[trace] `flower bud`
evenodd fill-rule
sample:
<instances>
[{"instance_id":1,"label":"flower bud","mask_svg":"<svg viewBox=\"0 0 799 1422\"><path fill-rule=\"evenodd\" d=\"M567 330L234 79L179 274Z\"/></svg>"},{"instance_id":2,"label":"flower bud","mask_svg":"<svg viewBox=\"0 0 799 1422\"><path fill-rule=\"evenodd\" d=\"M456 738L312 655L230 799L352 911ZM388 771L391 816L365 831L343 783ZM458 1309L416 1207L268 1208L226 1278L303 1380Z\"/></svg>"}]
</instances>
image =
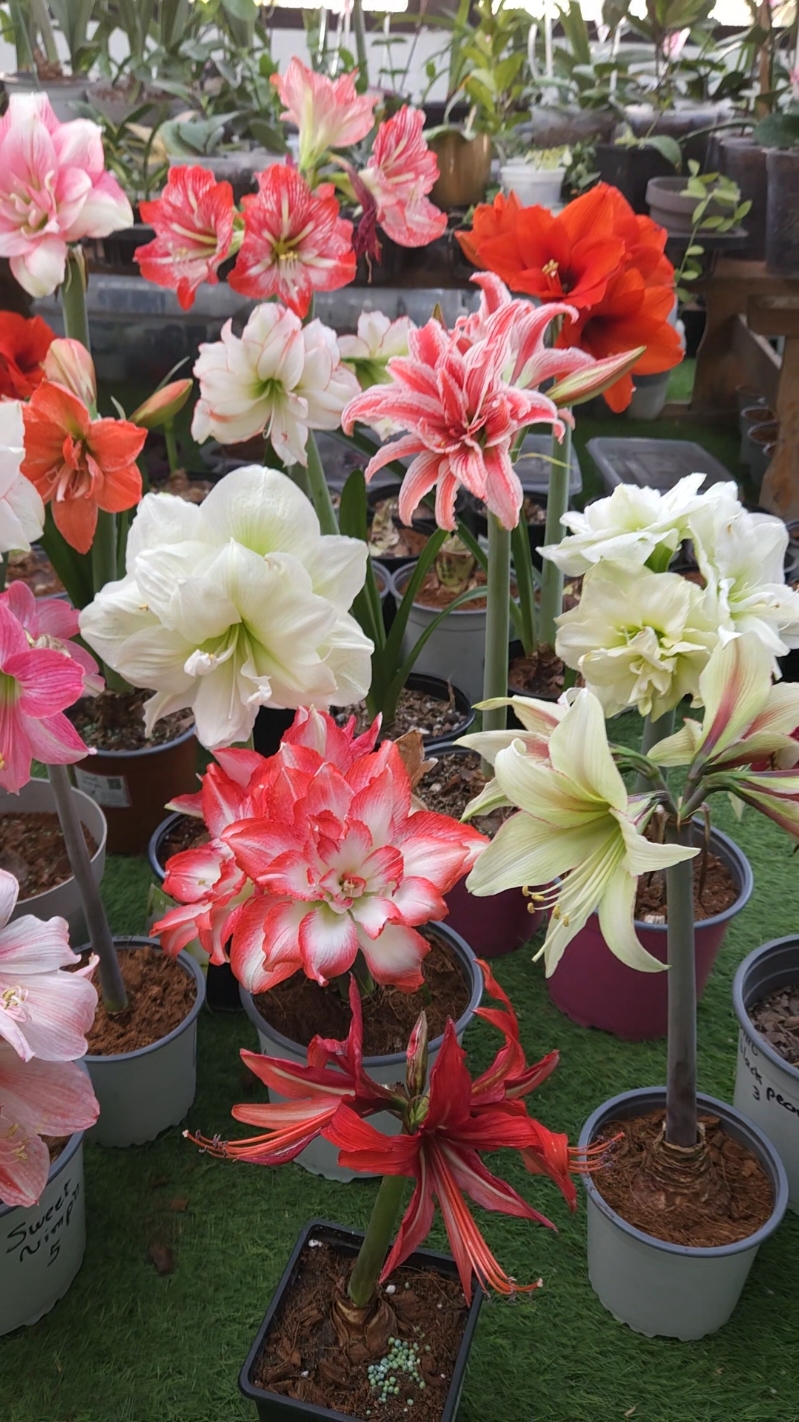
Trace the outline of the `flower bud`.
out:
<instances>
[{"instance_id":1,"label":"flower bud","mask_svg":"<svg viewBox=\"0 0 799 1422\"><path fill-rule=\"evenodd\" d=\"M191 377L171 383L154 392L130 417L131 422L143 428L151 430L170 423L186 403L192 391L193 383Z\"/></svg>"},{"instance_id":2,"label":"flower bud","mask_svg":"<svg viewBox=\"0 0 799 1422\"><path fill-rule=\"evenodd\" d=\"M408 1095L411 1099L422 1095L426 1087L428 1059L428 1031L426 1014L422 1011L414 1027L409 1040L406 1057L406 1084Z\"/></svg>"},{"instance_id":3,"label":"flower bud","mask_svg":"<svg viewBox=\"0 0 799 1422\"><path fill-rule=\"evenodd\" d=\"M82 343L70 338L58 338L51 343L43 364L45 380L59 385L69 390L91 411L96 405L97 393L95 371L91 355Z\"/></svg>"}]
</instances>

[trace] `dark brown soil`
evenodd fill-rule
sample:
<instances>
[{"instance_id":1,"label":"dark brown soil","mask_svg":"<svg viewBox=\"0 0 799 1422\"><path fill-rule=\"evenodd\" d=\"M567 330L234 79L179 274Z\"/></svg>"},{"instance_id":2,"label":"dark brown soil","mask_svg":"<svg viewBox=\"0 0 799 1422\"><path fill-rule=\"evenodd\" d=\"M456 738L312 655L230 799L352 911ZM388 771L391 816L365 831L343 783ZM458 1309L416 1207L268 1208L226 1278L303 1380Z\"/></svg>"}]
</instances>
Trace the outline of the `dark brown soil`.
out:
<instances>
[{"instance_id":1,"label":"dark brown soil","mask_svg":"<svg viewBox=\"0 0 799 1422\"><path fill-rule=\"evenodd\" d=\"M735 903L739 895L739 885L723 861L710 851L696 857L694 861L694 921L701 921L723 912ZM667 911L665 873L656 873L639 878L635 904L635 920L662 925L668 921Z\"/></svg>"},{"instance_id":2,"label":"dark brown soil","mask_svg":"<svg viewBox=\"0 0 799 1422\"><path fill-rule=\"evenodd\" d=\"M394 1292L379 1291L395 1338L419 1344L417 1372L421 1382L405 1371L395 1373L400 1392L381 1401L379 1388L370 1383L368 1367L388 1355L391 1347L385 1340L370 1351L359 1336L348 1344L335 1327L330 1313L334 1296L344 1290L353 1259L326 1243L310 1243L300 1258L297 1274L252 1369L251 1380L256 1386L358 1419L374 1418L376 1422L440 1422L469 1312L458 1282L431 1270L418 1270L405 1266L394 1272L389 1285Z\"/></svg>"},{"instance_id":3,"label":"dark brown soil","mask_svg":"<svg viewBox=\"0 0 799 1422\"><path fill-rule=\"evenodd\" d=\"M208 842L211 837L203 821L188 815L182 815L174 823L167 834L161 841L158 850L158 858L163 868L166 864L169 858L183 851Z\"/></svg>"},{"instance_id":4,"label":"dark brown soil","mask_svg":"<svg viewBox=\"0 0 799 1422\"><path fill-rule=\"evenodd\" d=\"M203 502L214 486L211 480L198 476L189 476L185 470L178 470L165 477L154 477L151 482L154 490L158 492L165 492L181 498L188 502L199 504Z\"/></svg>"},{"instance_id":5,"label":"dark brown soil","mask_svg":"<svg viewBox=\"0 0 799 1422\"><path fill-rule=\"evenodd\" d=\"M508 681L512 692L548 700L558 700L564 689L565 670L564 665L551 648L542 646L529 657L522 655L515 657L510 663Z\"/></svg>"},{"instance_id":6,"label":"dark brown soil","mask_svg":"<svg viewBox=\"0 0 799 1422\"><path fill-rule=\"evenodd\" d=\"M431 534L422 529L405 525L400 520L398 514L398 497L382 499L374 506L369 533L369 551L375 557L390 560L400 558L418 557L428 541Z\"/></svg>"},{"instance_id":7,"label":"dark brown soil","mask_svg":"<svg viewBox=\"0 0 799 1422\"><path fill-rule=\"evenodd\" d=\"M180 1025L193 1006L196 996L196 983L179 962L155 947L138 947L130 949L122 948L118 955L128 996L128 1006L125 1012L109 1015L100 999L93 1026L87 1035L89 1054L102 1056L119 1054L139 1049L162 1039Z\"/></svg>"},{"instance_id":8,"label":"dark brown soil","mask_svg":"<svg viewBox=\"0 0 799 1422\"><path fill-rule=\"evenodd\" d=\"M8 554L7 582L24 581L36 597L51 596L64 591L63 585L50 561L40 547L34 546L29 553L20 552Z\"/></svg>"},{"instance_id":9,"label":"dark brown soil","mask_svg":"<svg viewBox=\"0 0 799 1422\"><path fill-rule=\"evenodd\" d=\"M95 698L85 698L67 713L87 745L98 751L142 750L166 744L176 739L192 727L194 720L193 712L189 709L173 713L156 722L151 735L146 736L144 726L144 705L151 695L147 690L124 693L105 691Z\"/></svg>"},{"instance_id":10,"label":"dark brown soil","mask_svg":"<svg viewBox=\"0 0 799 1422\"><path fill-rule=\"evenodd\" d=\"M648 1152L660 1132L664 1117L662 1108L632 1120L611 1121L604 1124L601 1139L610 1140L621 1132L623 1138L612 1147L605 1164L593 1174L594 1184L607 1203L630 1224L659 1239L696 1248L714 1247L732 1243L750 1236L768 1220L774 1204L773 1189L760 1163L743 1144L727 1134L717 1116L701 1115L711 1161L727 1190L724 1217L708 1217L689 1193L673 1197L669 1209L658 1209L649 1199L643 1204L633 1191Z\"/></svg>"},{"instance_id":11,"label":"dark brown soil","mask_svg":"<svg viewBox=\"0 0 799 1422\"><path fill-rule=\"evenodd\" d=\"M753 1025L780 1057L793 1066L799 1066L799 983L791 983L779 989L749 1009L748 1014Z\"/></svg>"},{"instance_id":12,"label":"dark brown soil","mask_svg":"<svg viewBox=\"0 0 799 1422\"><path fill-rule=\"evenodd\" d=\"M483 791L487 782L478 755L456 752L435 753L436 765L419 782L416 793L429 810L460 819L468 803ZM503 808L470 821L480 832L493 836L504 821L513 813L513 809Z\"/></svg>"},{"instance_id":13,"label":"dark brown soil","mask_svg":"<svg viewBox=\"0 0 799 1422\"><path fill-rule=\"evenodd\" d=\"M42 1139L47 1146L50 1157L50 1166L54 1165L66 1147L71 1137L69 1135L54 1137L43 1136Z\"/></svg>"},{"instance_id":14,"label":"dark brown soil","mask_svg":"<svg viewBox=\"0 0 799 1422\"><path fill-rule=\"evenodd\" d=\"M464 727L465 714L456 707L453 689L449 686L449 699L445 701L421 691L405 687L399 695L396 715L391 725L381 728L381 739L388 735L394 740L411 731L420 730L425 740L456 734ZM363 731L370 725L372 718L363 702L336 712L336 720L342 725L352 714L356 714L358 731Z\"/></svg>"},{"instance_id":15,"label":"dark brown soil","mask_svg":"<svg viewBox=\"0 0 799 1422\"><path fill-rule=\"evenodd\" d=\"M15 812L0 815L0 867L16 876L20 885L20 900L27 899L51 889L72 877L72 872L58 817L55 812L28 813ZM96 842L86 827L82 826L85 841L91 858L97 850Z\"/></svg>"},{"instance_id":16,"label":"dark brown soil","mask_svg":"<svg viewBox=\"0 0 799 1422\"><path fill-rule=\"evenodd\" d=\"M448 1016L456 1022L467 1008L470 994L459 961L451 948L436 935L433 928L419 930L432 942L431 950L423 961L424 987L418 992L406 993L392 987L377 987L372 995L363 999L363 1056L376 1056L405 1051L410 1034L421 1012L427 1012L429 1040L442 1035ZM349 1005L334 982L323 988L298 971L291 977L269 991L256 996L254 1001L261 1014L279 1033L306 1047L315 1035L341 1040L346 1038L351 1020Z\"/></svg>"}]
</instances>

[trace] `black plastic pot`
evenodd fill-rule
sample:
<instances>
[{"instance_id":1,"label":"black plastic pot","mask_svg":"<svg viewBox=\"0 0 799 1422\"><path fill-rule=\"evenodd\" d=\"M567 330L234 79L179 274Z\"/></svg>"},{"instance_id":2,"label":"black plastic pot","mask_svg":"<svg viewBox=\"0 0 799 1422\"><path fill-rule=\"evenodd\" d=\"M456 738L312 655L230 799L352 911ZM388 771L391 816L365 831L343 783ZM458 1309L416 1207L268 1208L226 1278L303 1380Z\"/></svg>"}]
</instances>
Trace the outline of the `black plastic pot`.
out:
<instances>
[{"instance_id":1,"label":"black plastic pot","mask_svg":"<svg viewBox=\"0 0 799 1422\"><path fill-rule=\"evenodd\" d=\"M298 1271L301 1254L311 1239L333 1245L345 1255L356 1256L363 1239L363 1233L321 1220L313 1220L303 1228L256 1337L239 1376L239 1387L244 1396L255 1403L260 1422L300 1422L304 1419L323 1419L327 1422L366 1422L361 1419L313 1404L300 1402L256 1386L251 1380L252 1370L275 1317L290 1291ZM441 1422L453 1422L458 1410L469 1354L483 1298L480 1286L476 1284L445 1405L441 1413ZM451 1257L432 1251L420 1250L412 1254L403 1267L435 1270L448 1279L458 1279L457 1269Z\"/></svg>"},{"instance_id":2,"label":"black plastic pot","mask_svg":"<svg viewBox=\"0 0 799 1422\"><path fill-rule=\"evenodd\" d=\"M777 275L799 277L799 148L787 150L768 149L766 156L768 182L765 250L767 270Z\"/></svg>"},{"instance_id":3,"label":"black plastic pot","mask_svg":"<svg viewBox=\"0 0 799 1422\"><path fill-rule=\"evenodd\" d=\"M462 723L446 734L438 737L432 736L424 739L424 752L434 752L466 733L474 723L476 714L464 692L456 686L451 687L456 709L463 717ZM450 685L441 678L426 674L413 672L408 678L406 683L407 689L419 691L438 700L448 702L450 698Z\"/></svg>"},{"instance_id":4,"label":"black plastic pot","mask_svg":"<svg viewBox=\"0 0 799 1422\"><path fill-rule=\"evenodd\" d=\"M481 501L469 496L469 502L463 516L464 522L476 538L487 538L488 528L485 506ZM545 521L538 523L527 523L529 539L533 561L537 569L541 571L543 562L539 551L545 541ZM539 507L546 511L548 499L548 494L524 487L524 497L532 499Z\"/></svg>"},{"instance_id":5,"label":"black plastic pot","mask_svg":"<svg viewBox=\"0 0 799 1422\"><path fill-rule=\"evenodd\" d=\"M603 181L619 189L637 214L647 215L648 210L646 197L647 185L652 177L665 177L674 175L674 167L663 154L653 147L639 147L601 143L596 145L596 166Z\"/></svg>"},{"instance_id":6,"label":"black plastic pot","mask_svg":"<svg viewBox=\"0 0 799 1422\"><path fill-rule=\"evenodd\" d=\"M766 221L768 180L765 149L747 137L722 137L719 142L720 156L720 172L738 184L742 199L751 201L752 206L744 221L748 236L746 246L736 252L736 257L743 260L763 260L766 248Z\"/></svg>"}]
</instances>

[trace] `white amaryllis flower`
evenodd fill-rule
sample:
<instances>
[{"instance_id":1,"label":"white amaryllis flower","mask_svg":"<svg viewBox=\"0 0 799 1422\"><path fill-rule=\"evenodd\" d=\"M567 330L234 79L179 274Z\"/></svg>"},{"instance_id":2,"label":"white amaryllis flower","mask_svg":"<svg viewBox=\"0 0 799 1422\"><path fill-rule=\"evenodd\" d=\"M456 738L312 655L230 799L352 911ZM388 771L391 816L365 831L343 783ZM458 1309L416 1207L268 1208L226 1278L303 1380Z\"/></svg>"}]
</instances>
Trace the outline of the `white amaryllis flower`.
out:
<instances>
[{"instance_id":1,"label":"white amaryllis flower","mask_svg":"<svg viewBox=\"0 0 799 1422\"><path fill-rule=\"evenodd\" d=\"M505 822L479 857L468 878L466 887L477 896L490 896L510 887L556 884L546 898L553 904L545 943L537 956L544 956L548 976L554 971L565 949L593 912L598 911L602 935L613 953L629 966L644 971L659 971L664 966L645 951L634 930L634 905L638 876L694 857L698 849L649 842L643 835L653 796L629 796L608 746L603 708L597 698L583 689L550 736L546 761L528 754L518 742L496 754L495 777L508 801L520 811Z\"/></svg>"},{"instance_id":2,"label":"white amaryllis flower","mask_svg":"<svg viewBox=\"0 0 799 1422\"><path fill-rule=\"evenodd\" d=\"M392 321L381 312L365 312L358 317L357 335L344 335L337 338L342 359L352 370L358 379L361 388L365 390L378 383L390 383L391 377L387 369L388 359L409 354L408 335L416 327L409 317L401 317Z\"/></svg>"},{"instance_id":3,"label":"white amaryllis flower","mask_svg":"<svg viewBox=\"0 0 799 1422\"><path fill-rule=\"evenodd\" d=\"M265 432L280 460L307 465L306 447L309 429L336 429L343 408L361 390L355 377L341 362L335 334L316 319L304 327L295 313L278 303L266 303L253 310L240 338L234 335L230 320L222 329L220 342L202 344L194 370L200 384L200 397L193 416L192 434L199 443L212 436L224 444L242 442Z\"/></svg>"},{"instance_id":4,"label":"white amaryllis flower","mask_svg":"<svg viewBox=\"0 0 799 1422\"><path fill-rule=\"evenodd\" d=\"M0 552L17 551L30 551L31 543L40 537L43 531L45 514L43 502L36 488L19 470L24 456L24 426L21 402L8 400L0 402Z\"/></svg>"},{"instance_id":5,"label":"white amaryllis flower","mask_svg":"<svg viewBox=\"0 0 799 1422\"><path fill-rule=\"evenodd\" d=\"M198 738L209 749L247 740L260 705L283 707L345 705L360 699L370 687L372 646L348 611L365 578L366 548L360 540L321 534L318 519L308 500L285 474L251 465L226 475L199 507L167 494L147 494L138 508L127 543L127 577L106 585L80 616L81 633L103 660L133 685L157 692L146 708L147 730L161 717L188 706L195 711Z\"/></svg>"},{"instance_id":6,"label":"white amaryllis flower","mask_svg":"<svg viewBox=\"0 0 799 1422\"><path fill-rule=\"evenodd\" d=\"M734 507L702 507L691 516L691 528L696 557L707 587L708 613L717 620L722 642L748 631L756 632L775 658L799 645L799 594L784 582L784 558L788 543L788 531L782 519L766 514L751 514L738 504Z\"/></svg>"},{"instance_id":7,"label":"white amaryllis flower","mask_svg":"<svg viewBox=\"0 0 799 1422\"><path fill-rule=\"evenodd\" d=\"M691 536L690 521L698 510L705 509L711 519L719 508L740 507L735 483L715 484L702 494L700 490L706 476L694 473L683 478L664 495L655 489L624 483L618 485L610 496L588 504L583 512L569 511L561 521L571 532L561 543L546 546L540 551L569 576L579 576L601 561L617 561L640 567L659 554L659 568L665 568L682 541Z\"/></svg>"},{"instance_id":8,"label":"white amaryllis flower","mask_svg":"<svg viewBox=\"0 0 799 1422\"><path fill-rule=\"evenodd\" d=\"M601 564L585 576L580 605L559 617L555 651L569 667L579 670L590 690L599 698L608 716L632 706L642 714L657 719L687 696L696 697L702 671L719 639L714 619L708 617L702 589L678 575L617 564Z\"/></svg>"}]
</instances>

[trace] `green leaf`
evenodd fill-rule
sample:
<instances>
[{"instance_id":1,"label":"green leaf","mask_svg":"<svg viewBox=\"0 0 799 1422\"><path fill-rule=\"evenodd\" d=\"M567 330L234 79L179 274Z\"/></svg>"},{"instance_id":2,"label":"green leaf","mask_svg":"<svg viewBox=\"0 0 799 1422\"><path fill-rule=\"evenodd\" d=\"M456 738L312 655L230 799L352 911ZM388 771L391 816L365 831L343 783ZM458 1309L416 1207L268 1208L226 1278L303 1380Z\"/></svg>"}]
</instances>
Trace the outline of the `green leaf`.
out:
<instances>
[{"instance_id":1,"label":"green leaf","mask_svg":"<svg viewBox=\"0 0 799 1422\"><path fill-rule=\"evenodd\" d=\"M662 134L653 134L642 140L641 146L654 149L658 152L674 167L676 171L680 171L682 164L682 156L679 143L670 136Z\"/></svg>"},{"instance_id":2,"label":"green leaf","mask_svg":"<svg viewBox=\"0 0 799 1422\"><path fill-rule=\"evenodd\" d=\"M782 149L789 148L799 145L799 113L774 113L769 115L757 124L753 132L753 138L755 142L765 147L773 147Z\"/></svg>"}]
</instances>

